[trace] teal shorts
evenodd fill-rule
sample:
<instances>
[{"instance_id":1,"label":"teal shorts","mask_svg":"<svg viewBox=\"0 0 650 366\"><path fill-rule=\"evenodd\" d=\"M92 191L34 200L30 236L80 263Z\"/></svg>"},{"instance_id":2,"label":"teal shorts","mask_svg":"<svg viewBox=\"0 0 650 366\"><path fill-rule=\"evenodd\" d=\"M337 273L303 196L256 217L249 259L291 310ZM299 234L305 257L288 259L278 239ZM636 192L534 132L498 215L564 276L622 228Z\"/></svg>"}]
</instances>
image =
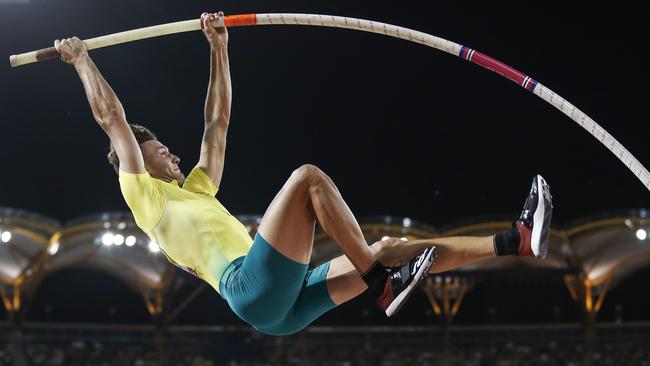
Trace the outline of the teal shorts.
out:
<instances>
[{"instance_id":1,"label":"teal shorts","mask_svg":"<svg viewBox=\"0 0 650 366\"><path fill-rule=\"evenodd\" d=\"M220 294L226 300L233 311L243 320L262 333L273 335L286 335L300 331L323 314L336 306L329 294L326 283L326 277L330 264L329 262L308 271L308 265L293 261L280 253L257 233L250 251L247 255L234 260L225 270L220 283Z\"/></svg>"}]
</instances>

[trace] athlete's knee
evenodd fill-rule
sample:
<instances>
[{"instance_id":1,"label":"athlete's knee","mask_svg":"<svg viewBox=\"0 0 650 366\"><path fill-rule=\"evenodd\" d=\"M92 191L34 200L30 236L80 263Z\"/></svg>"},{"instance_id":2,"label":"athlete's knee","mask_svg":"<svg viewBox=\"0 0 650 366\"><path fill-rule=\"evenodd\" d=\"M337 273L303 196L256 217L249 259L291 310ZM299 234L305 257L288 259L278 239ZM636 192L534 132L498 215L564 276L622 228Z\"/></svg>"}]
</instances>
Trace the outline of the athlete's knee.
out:
<instances>
[{"instance_id":1,"label":"athlete's knee","mask_svg":"<svg viewBox=\"0 0 650 366\"><path fill-rule=\"evenodd\" d=\"M296 180L300 184L304 185L308 189L310 193L319 193L325 187L330 187L332 183L329 177L320 169L316 166L311 164L304 164L295 170L292 175L292 178Z\"/></svg>"},{"instance_id":2,"label":"athlete's knee","mask_svg":"<svg viewBox=\"0 0 650 366\"><path fill-rule=\"evenodd\" d=\"M325 174L316 166L312 164L304 164L293 171L292 175L293 177L301 180L308 181L323 175Z\"/></svg>"}]
</instances>

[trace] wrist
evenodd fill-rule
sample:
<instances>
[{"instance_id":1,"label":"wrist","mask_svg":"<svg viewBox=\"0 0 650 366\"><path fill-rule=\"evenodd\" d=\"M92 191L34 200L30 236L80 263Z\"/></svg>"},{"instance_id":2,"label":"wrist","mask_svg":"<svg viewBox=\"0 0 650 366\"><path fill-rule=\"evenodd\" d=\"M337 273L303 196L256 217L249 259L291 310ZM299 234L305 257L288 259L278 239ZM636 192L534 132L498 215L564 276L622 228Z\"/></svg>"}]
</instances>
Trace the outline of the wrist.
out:
<instances>
[{"instance_id":1,"label":"wrist","mask_svg":"<svg viewBox=\"0 0 650 366\"><path fill-rule=\"evenodd\" d=\"M77 57L73 62L73 65L76 67L81 67L88 63L90 60L90 59L87 53Z\"/></svg>"},{"instance_id":2,"label":"wrist","mask_svg":"<svg viewBox=\"0 0 650 366\"><path fill-rule=\"evenodd\" d=\"M212 52L219 52L223 50L227 50L227 44L220 42L216 43L210 42L210 47Z\"/></svg>"}]
</instances>

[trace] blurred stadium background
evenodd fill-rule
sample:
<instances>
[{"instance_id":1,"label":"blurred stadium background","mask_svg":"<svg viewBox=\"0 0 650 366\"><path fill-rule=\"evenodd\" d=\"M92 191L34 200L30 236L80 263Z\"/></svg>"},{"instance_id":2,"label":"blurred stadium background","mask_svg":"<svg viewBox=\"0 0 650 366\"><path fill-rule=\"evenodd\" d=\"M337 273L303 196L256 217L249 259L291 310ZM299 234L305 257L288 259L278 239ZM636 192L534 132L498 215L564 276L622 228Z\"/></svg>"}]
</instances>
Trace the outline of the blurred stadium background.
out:
<instances>
[{"instance_id":1,"label":"blurred stadium background","mask_svg":"<svg viewBox=\"0 0 650 366\"><path fill-rule=\"evenodd\" d=\"M365 295L328 313L307 330L286 338L260 335L235 317L213 289L168 263L155 245L138 229L129 213L104 213L72 220L66 223L34 213L4 207L0 211L0 278L3 307L0 313L0 365L430 365L583 365L641 365L650 363L650 301L646 295L650 270L650 241L645 210L608 213L576 221L552 230L550 257L543 261L526 258L497 258L451 272L430 276L395 318L387 320ZM477 235L493 233L510 225L509 221L493 217L437 228L402 217L370 217L360 220L369 243L387 236L413 239L446 235ZM340 254L328 237L318 233L312 261L314 265ZM254 235L259 216L240 216L241 220Z\"/></svg>"}]
</instances>

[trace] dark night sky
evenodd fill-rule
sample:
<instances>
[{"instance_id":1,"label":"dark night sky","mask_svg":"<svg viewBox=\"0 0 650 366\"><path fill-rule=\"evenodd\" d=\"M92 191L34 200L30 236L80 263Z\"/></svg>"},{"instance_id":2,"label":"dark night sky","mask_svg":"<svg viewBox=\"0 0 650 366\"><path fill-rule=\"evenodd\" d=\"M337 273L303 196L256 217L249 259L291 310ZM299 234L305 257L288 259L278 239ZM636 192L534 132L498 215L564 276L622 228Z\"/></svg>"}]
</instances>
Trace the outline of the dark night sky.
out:
<instances>
[{"instance_id":1,"label":"dark night sky","mask_svg":"<svg viewBox=\"0 0 650 366\"><path fill-rule=\"evenodd\" d=\"M231 28L229 44L234 96L225 174L218 197L234 214L262 213L293 169L304 163L315 163L331 176L357 216L384 214L410 217L436 226L475 216L517 213L534 174L540 172L548 179L554 195L556 224L612 209L650 207L650 193L606 148L555 108L502 77L440 51L388 37L347 30L289 26ZM222 3L225 13L297 12L340 15L376 20L423 31L475 48L523 71L572 102L622 142L643 164L650 164L646 125L650 117L647 66L641 52L647 36L647 13L623 3L592 1L573 7L550 2L518 2L515 6L481 2L453 2L329 1L255 1ZM0 206L23 208L62 220L103 211L125 210L114 173L104 160L108 141L94 121L73 67L54 61L11 69L7 62L0 69L0 156L3 166L0 182ZM95 51L91 55L124 104L129 121L149 125L181 160L186 173L196 164L202 128L202 112L208 76L208 46L202 34L195 32L130 43ZM87 38L145 26L197 17L204 10L219 11L219 3L191 0L150 2L116 0L106 1L34 0L26 4L0 4L0 55L7 61L8 55L49 46L54 38L74 35Z\"/></svg>"}]
</instances>

